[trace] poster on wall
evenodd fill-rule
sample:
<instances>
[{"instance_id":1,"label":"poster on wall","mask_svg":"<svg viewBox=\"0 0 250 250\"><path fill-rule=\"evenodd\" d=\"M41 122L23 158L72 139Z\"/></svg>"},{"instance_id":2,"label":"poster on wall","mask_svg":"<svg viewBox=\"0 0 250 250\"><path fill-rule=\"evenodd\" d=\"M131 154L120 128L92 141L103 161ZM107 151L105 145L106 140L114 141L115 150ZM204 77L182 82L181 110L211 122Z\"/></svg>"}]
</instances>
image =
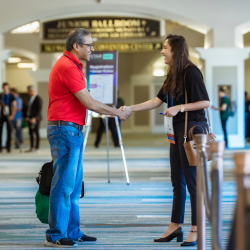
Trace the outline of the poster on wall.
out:
<instances>
[{"instance_id":1,"label":"poster on wall","mask_svg":"<svg viewBox=\"0 0 250 250\"><path fill-rule=\"evenodd\" d=\"M88 89L90 90L90 94L92 98L102 103L112 106L116 106L117 102L118 74L118 51L96 51L91 54L91 59L87 63L87 81Z\"/></svg>"}]
</instances>

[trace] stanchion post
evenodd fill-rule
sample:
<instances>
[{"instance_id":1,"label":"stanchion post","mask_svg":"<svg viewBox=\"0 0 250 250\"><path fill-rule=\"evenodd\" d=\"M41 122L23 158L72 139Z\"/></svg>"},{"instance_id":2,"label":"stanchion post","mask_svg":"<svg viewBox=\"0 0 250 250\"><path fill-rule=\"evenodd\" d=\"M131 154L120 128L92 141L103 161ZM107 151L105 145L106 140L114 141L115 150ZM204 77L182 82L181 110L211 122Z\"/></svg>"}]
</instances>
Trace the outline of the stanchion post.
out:
<instances>
[{"instance_id":1,"label":"stanchion post","mask_svg":"<svg viewBox=\"0 0 250 250\"><path fill-rule=\"evenodd\" d=\"M211 151L213 155L213 159L211 165L212 188L211 214L212 234L212 249L214 250L218 250L222 249L221 245L222 237L222 213L221 209L222 203L222 194L223 172L223 162L224 144L225 146L224 141L221 141L217 142L213 142L211 145Z\"/></svg>"},{"instance_id":2,"label":"stanchion post","mask_svg":"<svg viewBox=\"0 0 250 250\"><path fill-rule=\"evenodd\" d=\"M197 249L200 250L205 250L206 248L206 218L205 209L204 198L202 190L202 178L201 173L202 175L201 168L205 166L203 166L203 161L204 153L206 154L205 150L207 139L207 135L201 134L197 134L196 136L195 134L195 138L197 149L197 158L196 175L197 181L196 179L197 185L197 225L198 229L197 236Z\"/></svg>"},{"instance_id":3,"label":"stanchion post","mask_svg":"<svg viewBox=\"0 0 250 250\"><path fill-rule=\"evenodd\" d=\"M236 249L239 250L248 250L250 246L247 246L248 242L247 238L250 236L247 233L249 229L247 228L247 224L246 220L247 216L246 210L247 212L247 196L248 192L247 191L249 188L249 181L248 179L250 175L250 154L248 153L237 153L239 154L235 154L234 161L235 159L236 169L236 174L238 194L237 202L236 207L236 231L235 229L236 235Z\"/></svg>"}]
</instances>

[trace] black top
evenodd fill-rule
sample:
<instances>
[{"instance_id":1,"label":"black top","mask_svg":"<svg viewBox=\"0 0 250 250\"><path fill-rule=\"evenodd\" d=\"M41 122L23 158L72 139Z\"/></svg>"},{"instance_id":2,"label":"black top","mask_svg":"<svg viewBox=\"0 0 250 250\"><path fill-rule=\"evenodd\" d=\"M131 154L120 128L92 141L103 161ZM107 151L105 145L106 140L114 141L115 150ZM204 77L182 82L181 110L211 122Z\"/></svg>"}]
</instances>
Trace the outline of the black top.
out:
<instances>
[{"instance_id":1,"label":"black top","mask_svg":"<svg viewBox=\"0 0 250 250\"><path fill-rule=\"evenodd\" d=\"M203 77L199 69L194 65L190 65L185 68L182 73L183 77L183 85L184 83L184 75L186 71L185 82L185 87L187 91L187 102L189 103L193 103L199 101L209 101L209 99L207 91L205 85L203 81ZM206 120L204 109L193 111L188 111L188 121L208 121ZM180 112L175 116L173 118L173 124L175 124L179 122L184 122L185 120L185 112ZM173 105L176 106L181 104L185 104L185 91L184 91L183 92L178 99L178 100L173 99ZM158 98L164 102L166 102L166 95L163 94L163 87L162 87L157 95ZM171 98L169 93L168 96L168 107L171 107Z\"/></svg>"},{"instance_id":2,"label":"black top","mask_svg":"<svg viewBox=\"0 0 250 250\"><path fill-rule=\"evenodd\" d=\"M9 98L7 95L3 94L0 96L0 102L2 102L4 104L8 105L9 109L9 114L11 115L12 112L11 109L13 101L15 101L15 99L14 95L13 95L9 93L8 96L9 94ZM1 115L4 116L3 111L3 107L1 110Z\"/></svg>"},{"instance_id":3,"label":"black top","mask_svg":"<svg viewBox=\"0 0 250 250\"><path fill-rule=\"evenodd\" d=\"M42 114L41 116L42 106L42 99L37 95L34 100L30 107L29 106L28 104L28 109L26 114L28 118L35 118L40 121L41 119L42 121ZM28 112L29 110L29 114L27 114Z\"/></svg>"},{"instance_id":4,"label":"black top","mask_svg":"<svg viewBox=\"0 0 250 250\"><path fill-rule=\"evenodd\" d=\"M220 111L220 115L221 119L228 119L230 112L230 101L227 97L226 94L222 99L221 97L220 103L220 107L224 104L228 105L227 106L226 110L222 111Z\"/></svg>"}]
</instances>

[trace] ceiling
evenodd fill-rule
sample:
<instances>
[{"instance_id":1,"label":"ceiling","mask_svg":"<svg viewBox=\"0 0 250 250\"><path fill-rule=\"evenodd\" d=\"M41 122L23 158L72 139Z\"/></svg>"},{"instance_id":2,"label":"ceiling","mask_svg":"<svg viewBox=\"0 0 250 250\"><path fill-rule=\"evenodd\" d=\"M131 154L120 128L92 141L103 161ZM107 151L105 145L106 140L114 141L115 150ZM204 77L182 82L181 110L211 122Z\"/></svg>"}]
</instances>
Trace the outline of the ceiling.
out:
<instances>
[{"instance_id":1,"label":"ceiling","mask_svg":"<svg viewBox=\"0 0 250 250\"><path fill-rule=\"evenodd\" d=\"M0 0L0 33L5 33L15 28L33 21L37 20L41 22L60 18L86 16L132 16L172 20L204 34L210 34L209 31L213 29L214 46L234 46L238 43L242 43L242 40L234 42L245 33L250 32L250 18L249 14L250 4L250 0L212 0L208 1L194 0L181 0L175 1L171 0L128 0L124 1L120 0L100 0L99 4L97 0L73 0L69 1L53 0L9 0Z\"/></svg>"},{"instance_id":2,"label":"ceiling","mask_svg":"<svg viewBox=\"0 0 250 250\"><path fill-rule=\"evenodd\" d=\"M10 31L12 29L35 20L46 20L53 19L60 16L85 15L97 13L103 14L108 13L131 13L145 15L158 16L163 18L181 22L204 30L205 31L219 24L222 25L236 26L249 21L250 17L249 18L250 0L240 0L236 1L232 0L212 0L208 1L192 0L180 0L176 1L164 0L136 0L126 0L126 4L121 0L101 0L101 4L94 0L73 0L69 1L53 0L26 0L22 1L18 0L13 0L9 1L5 0L0 0L1 7L0 10L0 32L3 33Z\"/></svg>"}]
</instances>

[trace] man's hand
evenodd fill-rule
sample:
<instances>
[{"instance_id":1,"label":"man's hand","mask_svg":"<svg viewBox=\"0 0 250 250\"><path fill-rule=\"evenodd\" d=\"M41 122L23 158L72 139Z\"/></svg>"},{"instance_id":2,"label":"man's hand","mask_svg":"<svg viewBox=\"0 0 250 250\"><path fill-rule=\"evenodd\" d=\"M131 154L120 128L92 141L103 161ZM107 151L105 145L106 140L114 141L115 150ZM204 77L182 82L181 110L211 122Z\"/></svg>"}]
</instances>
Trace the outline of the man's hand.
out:
<instances>
[{"instance_id":1,"label":"man's hand","mask_svg":"<svg viewBox=\"0 0 250 250\"><path fill-rule=\"evenodd\" d=\"M180 110L180 106L178 105L179 106L174 106L169 108L163 112L163 115L169 117L174 117L176 114L177 116L177 114Z\"/></svg>"},{"instance_id":2,"label":"man's hand","mask_svg":"<svg viewBox=\"0 0 250 250\"><path fill-rule=\"evenodd\" d=\"M31 119L31 123L34 124L36 123L36 118L35 117Z\"/></svg>"},{"instance_id":3,"label":"man's hand","mask_svg":"<svg viewBox=\"0 0 250 250\"><path fill-rule=\"evenodd\" d=\"M132 112L130 107L125 106L121 106L119 109L123 111L128 110L131 112L131 116L132 114Z\"/></svg>"},{"instance_id":4,"label":"man's hand","mask_svg":"<svg viewBox=\"0 0 250 250\"><path fill-rule=\"evenodd\" d=\"M9 118L10 121L13 121L14 117L15 116L10 115Z\"/></svg>"},{"instance_id":5,"label":"man's hand","mask_svg":"<svg viewBox=\"0 0 250 250\"><path fill-rule=\"evenodd\" d=\"M123 111L119 113L122 113L119 115L119 119L124 120L122 121L127 121L130 117L132 114L132 112L130 108L126 106L121 106L119 110Z\"/></svg>"}]
</instances>

